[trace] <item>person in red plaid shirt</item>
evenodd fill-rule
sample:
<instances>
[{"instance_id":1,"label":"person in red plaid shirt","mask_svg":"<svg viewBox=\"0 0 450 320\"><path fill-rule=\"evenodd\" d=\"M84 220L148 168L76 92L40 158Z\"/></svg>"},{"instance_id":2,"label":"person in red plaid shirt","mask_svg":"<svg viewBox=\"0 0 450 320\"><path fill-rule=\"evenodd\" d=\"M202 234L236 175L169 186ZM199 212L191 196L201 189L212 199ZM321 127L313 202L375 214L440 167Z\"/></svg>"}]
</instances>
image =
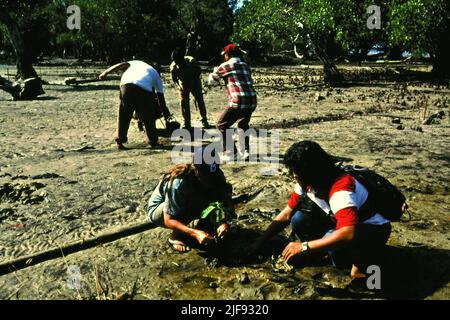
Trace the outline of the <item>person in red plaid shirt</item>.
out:
<instances>
[{"instance_id":1,"label":"person in red plaid shirt","mask_svg":"<svg viewBox=\"0 0 450 320\"><path fill-rule=\"evenodd\" d=\"M236 153L234 145L232 151L227 144L225 131L237 122L237 127L244 131L248 130L251 117L257 105L257 97L256 92L253 87L253 83L250 70L248 66L242 59L241 55L243 52L236 44L229 44L223 50L222 54L226 61L219 66L214 68L214 72L209 75L208 81L210 85L215 85L220 84L220 79L224 79L227 87L228 104L225 109L219 117L216 126L221 133L223 138L224 151L226 150L229 155L234 157ZM245 138L245 150L249 152L249 139L247 135Z\"/></svg>"}]
</instances>

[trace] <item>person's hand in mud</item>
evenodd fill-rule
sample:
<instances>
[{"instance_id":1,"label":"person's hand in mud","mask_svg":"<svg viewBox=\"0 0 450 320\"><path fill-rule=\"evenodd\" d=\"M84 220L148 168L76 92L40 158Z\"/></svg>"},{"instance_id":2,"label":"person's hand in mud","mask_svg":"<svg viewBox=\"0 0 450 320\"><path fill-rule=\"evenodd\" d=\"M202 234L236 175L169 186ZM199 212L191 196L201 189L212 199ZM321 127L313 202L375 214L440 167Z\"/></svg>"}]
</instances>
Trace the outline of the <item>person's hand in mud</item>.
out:
<instances>
[{"instance_id":1,"label":"person's hand in mud","mask_svg":"<svg viewBox=\"0 0 450 320\"><path fill-rule=\"evenodd\" d=\"M261 237L257 239L248 247L247 252L247 256L250 257L256 256L256 254L260 252L262 247L265 242Z\"/></svg>"},{"instance_id":2,"label":"person's hand in mud","mask_svg":"<svg viewBox=\"0 0 450 320\"><path fill-rule=\"evenodd\" d=\"M274 236L283 230L289 225L292 213L292 209L287 205L274 219L268 227L262 234L262 235L255 240L249 247L247 252L249 257L256 255L263 247L265 243L271 239Z\"/></svg>"},{"instance_id":3,"label":"person's hand in mud","mask_svg":"<svg viewBox=\"0 0 450 320\"><path fill-rule=\"evenodd\" d=\"M285 248L282 253L282 255L285 261L288 262L292 257L301 253L302 251L302 243L300 242L290 242Z\"/></svg>"},{"instance_id":4,"label":"person's hand in mud","mask_svg":"<svg viewBox=\"0 0 450 320\"><path fill-rule=\"evenodd\" d=\"M217 237L220 239L224 239L228 233L229 231L229 225L227 223L223 223L217 228L216 233L217 231Z\"/></svg>"},{"instance_id":5,"label":"person's hand in mud","mask_svg":"<svg viewBox=\"0 0 450 320\"><path fill-rule=\"evenodd\" d=\"M195 233L195 237L199 244L203 246L207 247L214 243L215 242L213 237L206 232L201 230L196 230Z\"/></svg>"}]
</instances>

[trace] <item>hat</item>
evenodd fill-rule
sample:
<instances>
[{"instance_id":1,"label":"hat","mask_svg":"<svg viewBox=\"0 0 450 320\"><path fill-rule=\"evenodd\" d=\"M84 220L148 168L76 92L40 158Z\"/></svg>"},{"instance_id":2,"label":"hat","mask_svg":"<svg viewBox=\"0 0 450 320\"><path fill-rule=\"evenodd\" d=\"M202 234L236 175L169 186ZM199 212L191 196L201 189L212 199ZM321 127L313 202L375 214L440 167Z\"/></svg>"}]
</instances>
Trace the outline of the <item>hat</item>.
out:
<instances>
[{"instance_id":1,"label":"hat","mask_svg":"<svg viewBox=\"0 0 450 320\"><path fill-rule=\"evenodd\" d=\"M237 45L232 43L233 44L228 44L228 45L224 47L224 49L221 53L221 55L228 54L226 55L230 55L230 53L242 53L246 54L247 52L243 50Z\"/></svg>"},{"instance_id":2,"label":"hat","mask_svg":"<svg viewBox=\"0 0 450 320\"><path fill-rule=\"evenodd\" d=\"M201 161L197 162L194 154L194 165L197 170L200 183L205 187L208 192L215 192L214 187L220 186L223 182L223 174L221 174L220 166L218 161L216 160L215 151L208 151L209 155L202 154ZM198 153L206 151L204 147L197 149L196 148L197 156L201 155Z\"/></svg>"},{"instance_id":3,"label":"hat","mask_svg":"<svg viewBox=\"0 0 450 320\"><path fill-rule=\"evenodd\" d=\"M171 57L172 61L180 61L184 59L184 55L182 51L178 48L176 49L172 52Z\"/></svg>"},{"instance_id":4,"label":"hat","mask_svg":"<svg viewBox=\"0 0 450 320\"><path fill-rule=\"evenodd\" d=\"M206 172L204 173L214 174L218 172L220 161L220 159L216 153L214 146L212 145L208 146L204 146L198 147L194 149L194 156L193 160L194 164L200 172Z\"/></svg>"}]
</instances>

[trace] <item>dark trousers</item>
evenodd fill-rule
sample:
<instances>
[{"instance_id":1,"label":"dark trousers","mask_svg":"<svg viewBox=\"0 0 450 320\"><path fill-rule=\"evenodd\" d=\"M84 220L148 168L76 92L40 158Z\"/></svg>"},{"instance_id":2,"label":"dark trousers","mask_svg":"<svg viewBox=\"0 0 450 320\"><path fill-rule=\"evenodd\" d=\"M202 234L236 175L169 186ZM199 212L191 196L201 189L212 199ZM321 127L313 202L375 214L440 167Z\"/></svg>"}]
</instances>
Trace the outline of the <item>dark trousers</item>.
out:
<instances>
[{"instance_id":1,"label":"dark trousers","mask_svg":"<svg viewBox=\"0 0 450 320\"><path fill-rule=\"evenodd\" d=\"M152 92L149 92L134 84L125 84L120 87L120 101L118 109L118 132L115 141L118 143L124 143L128 141L127 135L129 127L134 111L136 111L145 126L147 136L149 144L155 144L158 140L155 123L158 107L156 94Z\"/></svg>"},{"instance_id":2,"label":"dark trousers","mask_svg":"<svg viewBox=\"0 0 450 320\"><path fill-rule=\"evenodd\" d=\"M205 103L203 98L202 85L199 78L198 81L194 82L191 87L185 86L179 89L180 101L181 111L184 121L184 126L188 128L191 127L190 101L190 94L192 94L195 100L201 116L202 121L207 121L207 115Z\"/></svg>"},{"instance_id":3,"label":"dark trousers","mask_svg":"<svg viewBox=\"0 0 450 320\"><path fill-rule=\"evenodd\" d=\"M227 148L226 134L226 130L230 128L233 124L237 122L238 128L243 130L244 132L249 129L249 123L254 109L246 109L230 108L226 108L218 118L216 126L222 135L223 147L225 151ZM249 151L249 138L250 137L246 136L245 140L245 149Z\"/></svg>"},{"instance_id":4,"label":"dark trousers","mask_svg":"<svg viewBox=\"0 0 450 320\"><path fill-rule=\"evenodd\" d=\"M379 264L380 259L391 232L391 225L388 223L383 225L376 225L360 224L356 225L355 236L352 241L343 248L331 251L329 253L335 266L341 268L347 268L354 264L364 273L368 266L374 264ZM309 241L321 238L335 231L333 224L330 218L326 217L325 214L322 215L316 211L308 212L297 211L292 217L291 222L292 231L299 237L301 241Z\"/></svg>"}]
</instances>

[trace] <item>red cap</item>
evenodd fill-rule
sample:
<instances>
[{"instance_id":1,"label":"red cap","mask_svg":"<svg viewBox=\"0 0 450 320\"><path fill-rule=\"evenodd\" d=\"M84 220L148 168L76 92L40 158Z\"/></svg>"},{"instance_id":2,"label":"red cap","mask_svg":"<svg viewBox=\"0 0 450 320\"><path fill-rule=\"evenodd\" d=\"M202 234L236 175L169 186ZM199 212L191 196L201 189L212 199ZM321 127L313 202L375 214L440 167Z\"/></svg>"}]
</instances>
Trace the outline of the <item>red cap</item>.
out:
<instances>
[{"instance_id":1,"label":"red cap","mask_svg":"<svg viewBox=\"0 0 450 320\"><path fill-rule=\"evenodd\" d=\"M247 53L241 49L240 48L240 47L235 44L228 44L221 53L222 55L227 54L229 54L230 52L239 53L237 52Z\"/></svg>"}]
</instances>

